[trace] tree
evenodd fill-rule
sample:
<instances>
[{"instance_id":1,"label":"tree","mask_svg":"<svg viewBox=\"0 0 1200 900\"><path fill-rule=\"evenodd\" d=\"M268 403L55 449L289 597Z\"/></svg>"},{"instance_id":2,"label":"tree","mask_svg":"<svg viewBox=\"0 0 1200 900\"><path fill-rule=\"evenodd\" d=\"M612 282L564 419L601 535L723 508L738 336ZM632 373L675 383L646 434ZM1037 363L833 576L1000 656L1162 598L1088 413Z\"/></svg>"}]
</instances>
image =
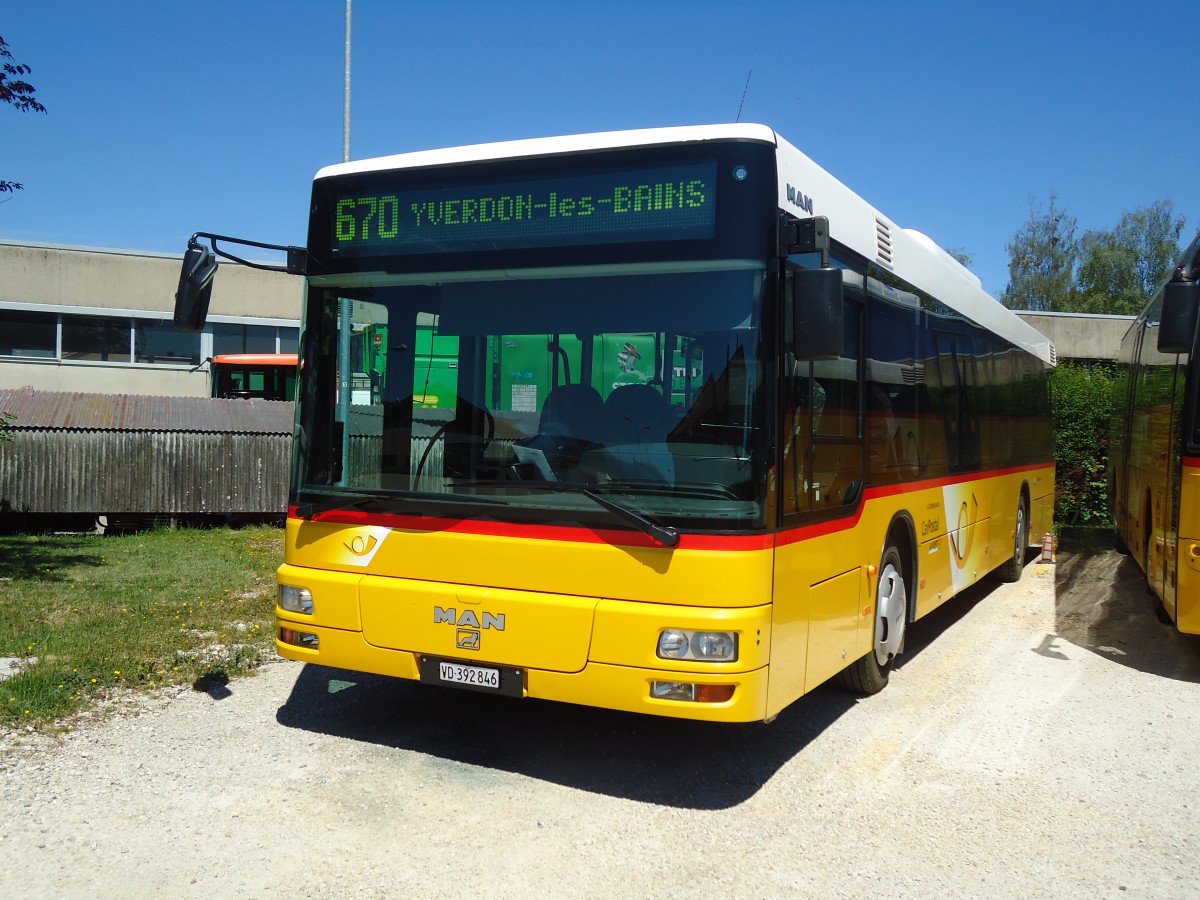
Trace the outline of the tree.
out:
<instances>
[{"instance_id":1,"label":"tree","mask_svg":"<svg viewBox=\"0 0 1200 900\"><path fill-rule=\"evenodd\" d=\"M14 106L18 111L25 112L32 111L46 113L46 108L35 99L35 87L24 80L24 76L30 74L32 70L29 66L16 61L6 41L0 36L0 60L4 61L0 75L0 101ZM23 188L22 184L0 179L0 193L11 193Z\"/></svg>"},{"instance_id":2,"label":"tree","mask_svg":"<svg viewBox=\"0 0 1200 900\"><path fill-rule=\"evenodd\" d=\"M960 247L944 248L949 255L966 268L970 268L973 264L974 260L973 255L964 248Z\"/></svg>"},{"instance_id":3,"label":"tree","mask_svg":"<svg viewBox=\"0 0 1200 900\"><path fill-rule=\"evenodd\" d=\"M1057 196L1051 192L1049 210L1044 213L1031 197L1029 218L1006 246L1010 259L1010 282L1001 296L1001 302L1009 308L1038 311L1057 311L1068 307L1073 289L1074 270L1079 253L1079 241L1076 236L1077 220L1057 204Z\"/></svg>"},{"instance_id":4,"label":"tree","mask_svg":"<svg viewBox=\"0 0 1200 900\"><path fill-rule=\"evenodd\" d=\"M1082 526L1099 526L1109 523L1107 469L1114 378L1111 368L1097 364L1089 369L1064 361L1051 374L1051 386L1055 441L1056 481L1055 520L1059 525Z\"/></svg>"},{"instance_id":5,"label":"tree","mask_svg":"<svg viewBox=\"0 0 1200 900\"><path fill-rule=\"evenodd\" d=\"M1123 212L1118 224L1110 231L1089 231L1083 236L1075 302L1071 311L1133 315L1141 311L1171 273L1180 252L1179 239L1185 223L1183 217L1176 215L1172 201L1162 200L1130 212Z\"/></svg>"},{"instance_id":6,"label":"tree","mask_svg":"<svg viewBox=\"0 0 1200 900\"><path fill-rule=\"evenodd\" d=\"M1051 195L1049 212L1043 213L1031 200L1030 217L1006 247L1009 252L1011 280L1001 299L1008 308L1045 311L1132 315L1140 312L1170 274L1180 251L1179 240L1186 220L1176 213L1173 202L1165 199L1123 214L1114 229L1087 231L1080 240L1076 238L1076 219L1057 205L1057 196Z\"/></svg>"}]
</instances>

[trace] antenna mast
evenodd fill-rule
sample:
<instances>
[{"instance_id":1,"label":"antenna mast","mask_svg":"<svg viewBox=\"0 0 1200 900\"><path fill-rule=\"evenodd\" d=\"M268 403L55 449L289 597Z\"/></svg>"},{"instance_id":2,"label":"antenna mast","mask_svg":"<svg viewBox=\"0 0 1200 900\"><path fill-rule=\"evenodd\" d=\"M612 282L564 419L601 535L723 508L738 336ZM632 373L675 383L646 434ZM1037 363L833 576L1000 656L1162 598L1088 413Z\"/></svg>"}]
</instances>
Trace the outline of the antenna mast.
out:
<instances>
[{"instance_id":1,"label":"antenna mast","mask_svg":"<svg viewBox=\"0 0 1200 900\"><path fill-rule=\"evenodd\" d=\"M343 162L348 162L351 157L351 8L352 0L346 0L345 9L345 55L344 78L344 105L343 128Z\"/></svg>"},{"instance_id":2,"label":"antenna mast","mask_svg":"<svg viewBox=\"0 0 1200 900\"><path fill-rule=\"evenodd\" d=\"M749 69L738 111L735 123L740 123L740 118L742 113L742 109L745 101L752 73L752 69Z\"/></svg>"}]
</instances>

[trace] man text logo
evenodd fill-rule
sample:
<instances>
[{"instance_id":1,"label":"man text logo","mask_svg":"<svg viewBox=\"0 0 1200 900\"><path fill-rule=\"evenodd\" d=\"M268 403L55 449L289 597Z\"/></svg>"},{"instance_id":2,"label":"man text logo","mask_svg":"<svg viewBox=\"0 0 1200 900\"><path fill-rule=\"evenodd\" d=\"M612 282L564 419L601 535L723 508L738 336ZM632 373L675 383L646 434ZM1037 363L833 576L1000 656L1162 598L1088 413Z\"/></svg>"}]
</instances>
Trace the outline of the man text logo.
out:
<instances>
[{"instance_id":1,"label":"man text logo","mask_svg":"<svg viewBox=\"0 0 1200 900\"><path fill-rule=\"evenodd\" d=\"M805 194L800 190L789 183L786 187L786 194L788 202L796 206L811 215L813 214L813 202L811 197Z\"/></svg>"},{"instance_id":2,"label":"man text logo","mask_svg":"<svg viewBox=\"0 0 1200 900\"><path fill-rule=\"evenodd\" d=\"M483 611L481 619L473 610L468 609L459 614L455 608L445 609L435 605L434 614L434 624L451 624L456 626L483 630L490 629L501 631L505 630L505 614L494 614Z\"/></svg>"}]
</instances>

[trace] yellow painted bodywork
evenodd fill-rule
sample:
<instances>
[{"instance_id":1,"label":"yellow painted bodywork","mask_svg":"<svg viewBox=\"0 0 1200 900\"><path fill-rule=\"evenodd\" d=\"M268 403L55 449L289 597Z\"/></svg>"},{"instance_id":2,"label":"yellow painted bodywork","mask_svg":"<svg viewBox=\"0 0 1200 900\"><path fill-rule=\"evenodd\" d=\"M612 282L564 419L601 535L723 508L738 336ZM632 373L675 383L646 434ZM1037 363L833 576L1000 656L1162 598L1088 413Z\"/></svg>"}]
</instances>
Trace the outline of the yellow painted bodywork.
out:
<instances>
[{"instance_id":1,"label":"yellow painted bodywork","mask_svg":"<svg viewBox=\"0 0 1200 900\"><path fill-rule=\"evenodd\" d=\"M282 656L335 667L417 680L420 656L520 669L526 696L660 715L733 722L766 719L872 649L877 565L890 527L899 514L911 521L916 540L915 614L922 615L1005 561L1011 552L1017 503L1023 483L1030 490L1031 542L1049 528L1054 470L1050 467L910 490L869 492L856 518L759 537L729 537L726 549L699 549L685 536L680 547L622 546L584 532L528 537L515 525L506 534L480 533L464 528L413 528L287 520L286 561L277 574L281 583L310 590L315 611L306 615L277 608L278 626L317 635L317 650L276 642ZM740 651L735 662L715 663L657 658L658 635L667 628L736 632ZM717 704L654 699L649 689L654 680L734 686L732 698ZM721 538L692 542L721 546Z\"/></svg>"},{"instance_id":2,"label":"yellow painted bodywork","mask_svg":"<svg viewBox=\"0 0 1200 900\"><path fill-rule=\"evenodd\" d=\"M1173 598L1176 626L1181 632L1200 635L1200 468L1185 464L1182 469L1180 493L1180 511L1178 537L1175 543L1177 583Z\"/></svg>"},{"instance_id":3,"label":"yellow painted bodywork","mask_svg":"<svg viewBox=\"0 0 1200 900\"><path fill-rule=\"evenodd\" d=\"M1117 530L1127 544L1131 555L1140 562L1149 587L1180 632L1200 635L1200 470L1192 456L1181 461L1178 499L1174 493L1169 447L1173 446L1171 407L1155 406L1138 411L1133 417L1128 449L1129 461L1118 487L1114 515ZM1178 505L1178 527L1174 523L1176 501Z\"/></svg>"}]
</instances>

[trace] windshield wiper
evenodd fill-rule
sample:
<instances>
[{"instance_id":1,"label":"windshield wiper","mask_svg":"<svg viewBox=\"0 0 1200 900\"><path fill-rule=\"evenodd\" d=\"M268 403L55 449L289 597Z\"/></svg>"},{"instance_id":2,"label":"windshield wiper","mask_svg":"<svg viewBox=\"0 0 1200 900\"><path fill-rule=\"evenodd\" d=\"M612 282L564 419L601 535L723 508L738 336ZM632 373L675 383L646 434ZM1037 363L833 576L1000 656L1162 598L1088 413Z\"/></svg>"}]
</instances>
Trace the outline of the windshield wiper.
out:
<instances>
[{"instance_id":1,"label":"windshield wiper","mask_svg":"<svg viewBox=\"0 0 1200 900\"><path fill-rule=\"evenodd\" d=\"M497 499L474 497L468 500L456 495L424 494L416 494L406 491L382 491L374 494L345 493L336 498L320 502L308 502L297 505L297 512L301 519L311 520L316 516L326 512L360 509L373 503L404 502L410 503L415 501L428 500L446 502L475 502L497 505L505 505L503 501Z\"/></svg>"},{"instance_id":2,"label":"windshield wiper","mask_svg":"<svg viewBox=\"0 0 1200 900\"><path fill-rule=\"evenodd\" d=\"M567 486L568 491L582 494L607 509L626 522L633 525L664 546L673 547L679 543L679 534L677 529L669 526L660 526L634 510L593 491L587 485ZM561 482L558 487L565 487Z\"/></svg>"},{"instance_id":3,"label":"windshield wiper","mask_svg":"<svg viewBox=\"0 0 1200 900\"><path fill-rule=\"evenodd\" d=\"M593 488L610 486L583 482L502 481L490 482L473 482L470 487L498 487L509 488L514 487L558 493L579 494L585 496L664 546L673 547L679 544L679 534L677 529L669 526L661 526L632 509L596 492Z\"/></svg>"},{"instance_id":4,"label":"windshield wiper","mask_svg":"<svg viewBox=\"0 0 1200 900\"><path fill-rule=\"evenodd\" d=\"M311 501L305 503L297 504L297 513L302 519L311 520L319 514L336 510L346 510L357 509L374 502L386 499L377 495L347 494L341 495L334 499L328 499L320 503Z\"/></svg>"}]
</instances>

